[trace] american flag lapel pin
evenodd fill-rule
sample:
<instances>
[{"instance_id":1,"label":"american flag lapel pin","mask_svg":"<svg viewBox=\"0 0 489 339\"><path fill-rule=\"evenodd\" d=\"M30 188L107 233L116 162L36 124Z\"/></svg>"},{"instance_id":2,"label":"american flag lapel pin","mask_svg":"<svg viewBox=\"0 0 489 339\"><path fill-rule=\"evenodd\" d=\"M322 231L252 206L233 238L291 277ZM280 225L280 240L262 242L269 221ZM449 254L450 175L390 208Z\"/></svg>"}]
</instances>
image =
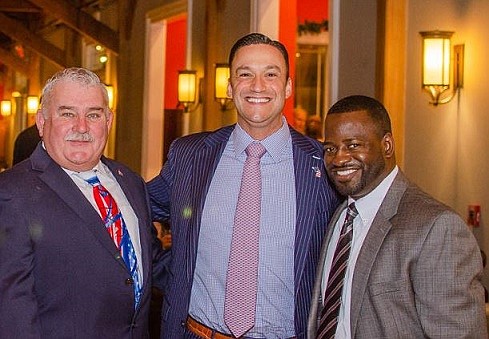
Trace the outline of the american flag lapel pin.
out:
<instances>
[{"instance_id":1,"label":"american flag lapel pin","mask_svg":"<svg viewBox=\"0 0 489 339\"><path fill-rule=\"evenodd\" d=\"M316 179L317 178L320 178L321 176L321 171L318 166L313 166L312 168L315 174Z\"/></svg>"}]
</instances>

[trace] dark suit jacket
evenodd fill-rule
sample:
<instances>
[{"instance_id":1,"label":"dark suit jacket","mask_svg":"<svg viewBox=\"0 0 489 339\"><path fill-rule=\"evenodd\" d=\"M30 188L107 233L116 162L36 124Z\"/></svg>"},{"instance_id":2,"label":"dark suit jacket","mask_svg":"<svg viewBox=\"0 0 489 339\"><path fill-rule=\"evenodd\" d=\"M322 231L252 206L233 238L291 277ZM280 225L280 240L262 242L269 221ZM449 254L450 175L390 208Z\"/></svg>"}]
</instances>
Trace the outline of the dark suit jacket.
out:
<instances>
[{"instance_id":1,"label":"dark suit jacket","mask_svg":"<svg viewBox=\"0 0 489 339\"><path fill-rule=\"evenodd\" d=\"M206 196L215 170L234 126L229 126L210 133L201 133L177 139L170 148L168 160L159 176L153 179L148 185L154 218L163 219L169 216L171 201L172 261L170 269L169 284L166 290L162 318L162 333L165 338L179 338L183 336L184 324L187 317L197 253L197 248L202 212ZM308 313L321 242L326 230L327 223L338 203L336 194L329 185L324 169L322 147L318 142L306 137L291 129L296 186L297 210L297 218L294 262L295 266L295 326L297 337L305 337ZM321 176L316 176L316 171L320 171Z\"/></svg>"},{"instance_id":2,"label":"dark suit jacket","mask_svg":"<svg viewBox=\"0 0 489 339\"><path fill-rule=\"evenodd\" d=\"M359 254L353 277L350 320L352 338L461 338L487 338L483 288L481 284L482 264L480 251L474 237L463 220L448 207L436 201L407 180L403 173L399 171L376 215ZM347 207L345 202L337 211L332 219L322 251L315 286L309 322L308 337L315 338L321 282L327 246L336 222L342 210Z\"/></svg>"},{"instance_id":3,"label":"dark suit jacket","mask_svg":"<svg viewBox=\"0 0 489 339\"><path fill-rule=\"evenodd\" d=\"M143 293L140 305L135 312L133 288L128 280L131 276L105 228L99 215L68 175L51 159L40 144L29 159L0 174L0 338L148 338L148 320L151 274L151 221L144 180L124 166L106 158L102 159L115 176L137 216L139 224L144 280Z\"/></svg>"}]
</instances>

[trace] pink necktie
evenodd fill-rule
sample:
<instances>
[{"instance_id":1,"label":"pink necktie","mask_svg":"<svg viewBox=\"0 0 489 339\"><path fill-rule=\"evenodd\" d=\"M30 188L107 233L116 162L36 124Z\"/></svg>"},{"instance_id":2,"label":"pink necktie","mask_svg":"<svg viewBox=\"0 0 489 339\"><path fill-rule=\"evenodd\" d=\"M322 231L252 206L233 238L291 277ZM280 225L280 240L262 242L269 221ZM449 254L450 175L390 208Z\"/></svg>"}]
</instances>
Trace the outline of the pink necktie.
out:
<instances>
[{"instance_id":1,"label":"pink necktie","mask_svg":"<svg viewBox=\"0 0 489 339\"><path fill-rule=\"evenodd\" d=\"M259 250L259 238L261 203L261 183L260 160L267 150L259 143L253 142L246 149L247 158L244 166L236 210L227 276L224 312L224 319L227 326L235 337L240 337L254 326L257 293Z\"/></svg>"}]
</instances>

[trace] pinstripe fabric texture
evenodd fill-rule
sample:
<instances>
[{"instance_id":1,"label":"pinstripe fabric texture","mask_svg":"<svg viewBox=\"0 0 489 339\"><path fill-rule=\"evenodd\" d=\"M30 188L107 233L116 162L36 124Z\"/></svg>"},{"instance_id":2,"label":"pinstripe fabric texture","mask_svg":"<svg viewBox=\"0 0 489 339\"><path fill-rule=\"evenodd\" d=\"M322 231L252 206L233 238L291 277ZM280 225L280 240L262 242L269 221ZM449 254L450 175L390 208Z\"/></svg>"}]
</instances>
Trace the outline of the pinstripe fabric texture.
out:
<instances>
[{"instance_id":1,"label":"pinstripe fabric texture","mask_svg":"<svg viewBox=\"0 0 489 339\"><path fill-rule=\"evenodd\" d=\"M251 337L290 337L295 335L294 320L294 249L296 218L296 198L292 141L289 127L285 125L281 129L261 142L267 149L267 153L261 158L260 165L262 180L262 205L267 207L261 210L260 225L259 255L257 304L253 329L246 334ZM201 220L198 244L198 254L196 259L189 311L193 318L213 329L225 333L230 332L224 321L225 288L234 219L244 164L246 160L246 148L253 139L237 125L228 140L212 179L206 198ZM269 324L280 324L273 327Z\"/></svg>"},{"instance_id":2,"label":"pinstripe fabric texture","mask_svg":"<svg viewBox=\"0 0 489 339\"><path fill-rule=\"evenodd\" d=\"M171 212L172 238L172 255L169 284L165 294L162 319L163 338L183 337L185 330L183 324L187 316L197 253L197 248L201 216L206 196L211 180L227 141L235 125L212 132L200 133L177 139L170 148L168 159L159 175L149 182L148 186L154 219L166 219ZM296 187L297 220L296 225L294 262L295 300L295 328L298 339L306 336L307 321L315 275L322 240L329 220L338 203L338 197L327 181L324 169L322 146L316 141L306 137L291 129Z\"/></svg>"}]
</instances>

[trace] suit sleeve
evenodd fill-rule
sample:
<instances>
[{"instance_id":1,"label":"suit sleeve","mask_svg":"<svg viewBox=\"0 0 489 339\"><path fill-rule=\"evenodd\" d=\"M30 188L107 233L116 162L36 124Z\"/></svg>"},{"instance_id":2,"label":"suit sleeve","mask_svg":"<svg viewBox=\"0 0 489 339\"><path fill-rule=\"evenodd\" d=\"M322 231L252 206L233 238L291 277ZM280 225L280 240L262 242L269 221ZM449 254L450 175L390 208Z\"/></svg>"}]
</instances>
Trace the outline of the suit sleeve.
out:
<instances>
[{"instance_id":1,"label":"suit sleeve","mask_svg":"<svg viewBox=\"0 0 489 339\"><path fill-rule=\"evenodd\" d=\"M5 192L0 192L0 320L0 338L40 338L40 332L38 314L38 306L34 289L34 248L35 236L39 234L35 226L30 224L26 215L22 211L20 202Z\"/></svg>"},{"instance_id":2,"label":"suit sleeve","mask_svg":"<svg viewBox=\"0 0 489 339\"><path fill-rule=\"evenodd\" d=\"M426 336L432 338L487 338L487 333L484 302L484 290L481 283L482 265L479 248L471 232L465 224L455 213L445 212L436 219L422 246L419 259L414 272L413 284L419 318Z\"/></svg>"},{"instance_id":3,"label":"suit sleeve","mask_svg":"<svg viewBox=\"0 0 489 339\"><path fill-rule=\"evenodd\" d=\"M149 181L146 185L149 197L149 202L151 210L151 216L153 221L162 221L169 220L170 216L170 204L173 161L174 151L173 143L168 153L168 159L161 171L156 177ZM153 248L152 285L164 292L165 291L169 275L169 267L171 259L171 250L162 250L161 245L156 235L156 229L152 226Z\"/></svg>"},{"instance_id":4,"label":"suit sleeve","mask_svg":"<svg viewBox=\"0 0 489 339\"><path fill-rule=\"evenodd\" d=\"M168 154L168 158L161 171L158 175L147 183L147 189L149 194L152 217L152 221L160 221L169 220L170 216L170 208L171 186L173 178L173 168L175 148L173 142Z\"/></svg>"}]
</instances>

